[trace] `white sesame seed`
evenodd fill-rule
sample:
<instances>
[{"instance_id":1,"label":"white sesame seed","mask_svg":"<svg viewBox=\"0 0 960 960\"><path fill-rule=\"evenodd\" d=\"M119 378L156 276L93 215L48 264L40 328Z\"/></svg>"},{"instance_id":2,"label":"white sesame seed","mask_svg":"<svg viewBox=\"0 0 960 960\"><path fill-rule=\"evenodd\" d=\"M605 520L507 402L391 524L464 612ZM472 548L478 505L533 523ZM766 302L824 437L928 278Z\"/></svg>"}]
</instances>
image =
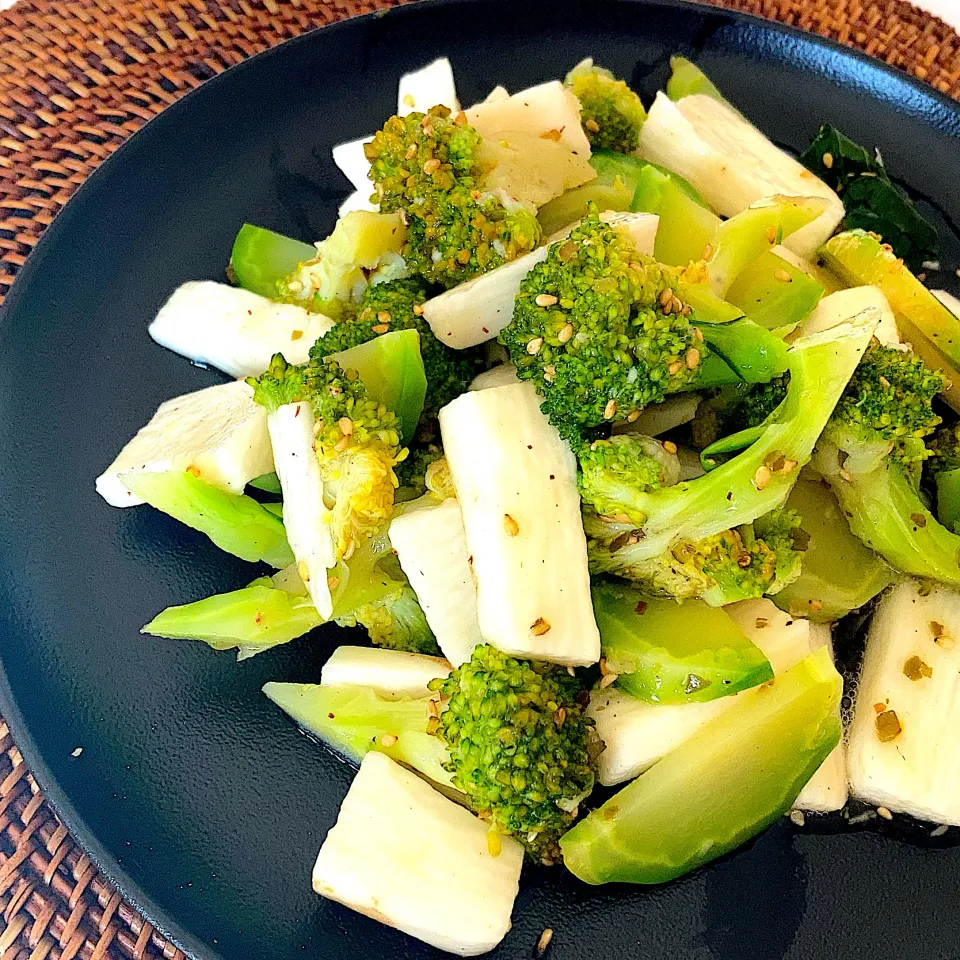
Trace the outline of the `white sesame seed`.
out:
<instances>
[{"instance_id":1,"label":"white sesame seed","mask_svg":"<svg viewBox=\"0 0 960 960\"><path fill-rule=\"evenodd\" d=\"M538 307L547 307L555 305L559 300L556 296L549 294L540 294L535 298L535 302Z\"/></svg>"},{"instance_id":2,"label":"white sesame seed","mask_svg":"<svg viewBox=\"0 0 960 960\"><path fill-rule=\"evenodd\" d=\"M571 323L567 323L559 332L557 336L558 342L562 344L570 340L574 331L573 325Z\"/></svg>"},{"instance_id":3,"label":"white sesame seed","mask_svg":"<svg viewBox=\"0 0 960 960\"><path fill-rule=\"evenodd\" d=\"M603 414L604 419L610 420L616 413L618 406L616 399L610 399L605 406Z\"/></svg>"},{"instance_id":4,"label":"white sesame seed","mask_svg":"<svg viewBox=\"0 0 960 960\"><path fill-rule=\"evenodd\" d=\"M889 820L887 821L893 820L893 815L891 811L884 806L878 806L877 809L877 814L884 819Z\"/></svg>"},{"instance_id":5,"label":"white sesame seed","mask_svg":"<svg viewBox=\"0 0 960 960\"><path fill-rule=\"evenodd\" d=\"M530 340L526 346L526 350L529 355L537 355L543 344L543 337L538 337Z\"/></svg>"}]
</instances>

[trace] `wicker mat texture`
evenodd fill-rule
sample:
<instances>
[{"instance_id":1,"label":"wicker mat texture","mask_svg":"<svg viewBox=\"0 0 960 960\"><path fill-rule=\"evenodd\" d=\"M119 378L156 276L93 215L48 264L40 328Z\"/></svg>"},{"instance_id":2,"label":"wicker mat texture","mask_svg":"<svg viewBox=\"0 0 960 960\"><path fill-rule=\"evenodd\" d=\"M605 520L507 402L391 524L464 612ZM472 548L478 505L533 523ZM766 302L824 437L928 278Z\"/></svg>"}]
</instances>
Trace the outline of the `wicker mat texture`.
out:
<instances>
[{"instance_id":1,"label":"wicker mat texture","mask_svg":"<svg viewBox=\"0 0 960 960\"><path fill-rule=\"evenodd\" d=\"M154 115L203 81L255 53L318 26L405 0L37 0L21 0L0 18L0 299L44 230L75 189L105 157ZM114 890L71 839L30 776L4 722L0 721L0 960L122 960L183 959L183 953L164 941ZM768 16L860 48L960 99L960 35L947 25L900 0L708 0L716 5Z\"/></svg>"}]
</instances>

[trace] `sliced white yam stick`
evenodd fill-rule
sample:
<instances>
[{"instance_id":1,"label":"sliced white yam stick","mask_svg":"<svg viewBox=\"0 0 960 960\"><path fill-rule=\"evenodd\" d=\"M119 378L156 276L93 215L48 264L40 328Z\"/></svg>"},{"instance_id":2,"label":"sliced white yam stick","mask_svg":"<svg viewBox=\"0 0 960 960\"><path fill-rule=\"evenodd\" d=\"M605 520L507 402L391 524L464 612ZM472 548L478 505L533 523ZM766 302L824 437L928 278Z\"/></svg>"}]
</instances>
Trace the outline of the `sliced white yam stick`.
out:
<instances>
[{"instance_id":1,"label":"sliced white yam stick","mask_svg":"<svg viewBox=\"0 0 960 960\"><path fill-rule=\"evenodd\" d=\"M462 511L468 549L477 586L479 625L486 641L512 655L576 665L594 664L600 656L600 639L593 612L574 455L540 409L540 399L531 383L522 383L466 393L439 411L443 445Z\"/></svg>"},{"instance_id":2,"label":"sliced white yam stick","mask_svg":"<svg viewBox=\"0 0 960 960\"><path fill-rule=\"evenodd\" d=\"M716 212L727 218L739 213L757 201L774 196L822 197L829 202L829 208L813 222L788 238L784 245L804 257L813 259L817 250L832 234L844 216L843 204L834 191L792 157L774 144L729 105L706 95L687 96L675 103L659 92L641 131L639 152L648 159L661 164L689 181Z\"/></svg>"},{"instance_id":3,"label":"sliced white yam stick","mask_svg":"<svg viewBox=\"0 0 960 960\"><path fill-rule=\"evenodd\" d=\"M397 114L403 117L414 111L425 113L433 106L444 105L455 114L460 108L456 93L454 77L451 65L448 59L444 57L436 60L421 69L404 75L399 81Z\"/></svg>"},{"instance_id":4,"label":"sliced white yam stick","mask_svg":"<svg viewBox=\"0 0 960 960\"><path fill-rule=\"evenodd\" d=\"M805 336L837 326L850 316L860 311L874 308L879 311L880 320L873 334L884 346L898 348L902 346L895 316L885 296L879 288L874 286L861 286L838 291L824 298L802 322L796 336Z\"/></svg>"},{"instance_id":5,"label":"sliced white yam stick","mask_svg":"<svg viewBox=\"0 0 960 960\"><path fill-rule=\"evenodd\" d=\"M310 346L333 327L333 320L320 313L311 313L295 304L277 303L244 289L213 281L190 281L180 286L171 296L150 325L149 333L157 343L195 362L212 366L234 377L257 376L266 370L273 355L281 352L289 363L300 364L308 359Z\"/></svg>"},{"instance_id":6,"label":"sliced white yam stick","mask_svg":"<svg viewBox=\"0 0 960 960\"><path fill-rule=\"evenodd\" d=\"M445 951L462 956L476 956L494 948L509 931L523 858L522 847L508 836L499 838L500 851L488 841L488 827L471 813L439 793L420 778L380 752L367 753L343 803L336 825L328 832L313 869L313 887L316 892Z\"/></svg>"},{"instance_id":7,"label":"sliced white yam stick","mask_svg":"<svg viewBox=\"0 0 960 960\"><path fill-rule=\"evenodd\" d=\"M135 506L145 502L120 482L119 475L128 473L181 471L194 466L207 483L230 492L241 493L248 482L273 470L273 460L265 410L253 401L253 389L243 382L239 381L215 386L168 400L161 405L149 422L127 444L96 482L96 490L109 504L119 507Z\"/></svg>"},{"instance_id":8,"label":"sliced white yam stick","mask_svg":"<svg viewBox=\"0 0 960 960\"><path fill-rule=\"evenodd\" d=\"M468 389L472 391L516 384L520 382L516 369L511 363L505 362L478 375L470 384Z\"/></svg>"},{"instance_id":9,"label":"sliced white yam stick","mask_svg":"<svg viewBox=\"0 0 960 960\"><path fill-rule=\"evenodd\" d=\"M960 689L960 592L908 582L896 587L883 598L874 615L868 635L848 739L848 766L852 794L870 803L940 824L960 824Z\"/></svg>"},{"instance_id":10,"label":"sliced white yam stick","mask_svg":"<svg viewBox=\"0 0 960 960\"><path fill-rule=\"evenodd\" d=\"M364 153L364 146L372 140L372 135L333 146L332 155L335 164L344 174L356 190L362 192L372 193L372 185L368 175L370 165Z\"/></svg>"},{"instance_id":11,"label":"sliced white yam stick","mask_svg":"<svg viewBox=\"0 0 960 960\"><path fill-rule=\"evenodd\" d=\"M338 209L338 215L341 220L352 212L357 210L361 211L378 212L379 207L370 200L372 193L372 184L369 188L361 189L353 192L343 201Z\"/></svg>"},{"instance_id":12,"label":"sliced white yam stick","mask_svg":"<svg viewBox=\"0 0 960 960\"><path fill-rule=\"evenodd\" d=\"M949 292L944 290L933 290L932 293L954 316L960 318L960 300Z\"/></svg>"},{"instance_id":13,"label":"sliced white yam stick","mask_svg":"<svg viewBox=\"0 0 960 960\"><path fill-rule=\"evenodd\" d=\"M390 524L389 536L402 568L415 592L440 649L454 667L470 659L475 647L484 642L478 619L477 592L469 562L462 515L458 501L451 498L437 504L429 495L405 508Z\"/></svg>"},{"instance_id":14,"label":"sliced white yam stick","mask_svg":"<svg viewBox=\"0 0 960 960\"><path fill-rule=\"evenodd\" d=\"M392 699L428 697L430 693L428 685L431 680L447 676L452 668L448 660L399 650L343 645L336 648L322 668L320 682L322 686L363 686L373 688L382 696Z\"/></svg>"},{"instance_id":15,"label":"sliced white yam stick","mask_svg":"<svg viewBox=\"0 0 960 960\"><path fill-rule=\"evenodd\" d=\"M669 397L661 403L651 405L643 409L637 419L632 422L620 422L614 425L612 432L616 434L627 433L635 433L647 436L656 437L693 420L702 398L696 393L685 393Z\"/></svg>"},{"instance_id":16,"label":"sliced white yam stick","mask_svg":"<svg viewBox=\"0 0 960 960\"><path fill-rule=\"evenodd\" d=\"M489 99L466 110L468 123L484 138L495 139L512 131L521 131L538 137L544 134L557 137L556 141L565 145L571 152L585 160L591 156L590 145L581 127L579 100L559 81L551 81L519 92L505 98Z\"/></svg>"},{"instance_id":17,"label":"sliced white yam stick","mask_svg":"<svg viewBox=\"0 0 960 960\"><path fill-rule=\"evenodd\" d=\"M284 520L288 541L297 563L297 570L320 616L327 620L332 616L332 598L328 580L328 570L336 564L336 557L330 523L332 513L323 501L324 486L314 446L314 417L309 402L298 402L284 405L268 415L267 420L272 445L275 468L283 494Z\"/></svg>"}]
</instances>

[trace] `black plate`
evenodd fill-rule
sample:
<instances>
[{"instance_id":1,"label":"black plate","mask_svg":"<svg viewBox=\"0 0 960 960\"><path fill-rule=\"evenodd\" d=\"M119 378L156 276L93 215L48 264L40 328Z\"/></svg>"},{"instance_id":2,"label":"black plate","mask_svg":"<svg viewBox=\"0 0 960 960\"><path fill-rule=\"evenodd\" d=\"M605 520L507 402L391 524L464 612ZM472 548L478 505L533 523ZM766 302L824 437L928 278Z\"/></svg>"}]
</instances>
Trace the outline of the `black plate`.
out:
<instances>
[{"instance_id":1,"label":"black plate","mask_svg":"<svg viewBox=\"0 0 960 960\"><path fill-rule=\"evenodd\" d=\"M865 143L880 143L891 172L939 203L949 221L960 222L960 111L954 103L876 63L805 35L735 14L669 3L538 0L485 0L418 5L314 32L230 70L162 114L99 170L49 229L8 298L0 328L0 707L37 778L79 841L151 921L197 958L240 960L427 956L427 947L310 893L311 864L353 775L351 769L300 735L258 691L266 679L313 681L338 634L329 630L240 664L201 645L140 638L138 628L163 607L243 585L254 571L155 511L110 509L94 494L94 478L163 399L219 381L151 342L145 326L173 287L189 278L220 278L237 228L244 219L310 240L326 234L347 186L330 161L331 144L367 133L393 111L396 77L440 54L450 54L465 103L502 81L512 90L559 75L589 54L650 95L666 79L669 54L694 53L737 105L778 141L799 149L824 119ZM824 837L783 823L736 856L661 889L587 888L560 871L527 868L513 927L496 957L527 957L544 926L554 927L552 957L852 960L928 960L960 956L960 850L923 848L864 831ZM958 266L955 236L944 265Z\"/></svg>"}]
</instances>

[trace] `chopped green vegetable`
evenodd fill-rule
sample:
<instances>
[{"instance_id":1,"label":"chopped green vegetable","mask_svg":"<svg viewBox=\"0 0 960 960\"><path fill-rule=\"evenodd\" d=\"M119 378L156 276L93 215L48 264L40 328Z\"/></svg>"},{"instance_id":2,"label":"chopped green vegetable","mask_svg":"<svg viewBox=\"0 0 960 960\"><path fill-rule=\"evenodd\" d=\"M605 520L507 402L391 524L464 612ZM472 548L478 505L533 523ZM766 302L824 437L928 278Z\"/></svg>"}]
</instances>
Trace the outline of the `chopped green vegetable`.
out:
<instances>
[{"instance_id":1,"label":"chopped green vegetable","mask_svg":"<svg viewBox=\"0 0 960 960\"><path fill-rule=\"evenodd\" d=\"M670 61L671 67L671 76L667 83L666 90L667 95L671 100L676 101L692 95L705 95L724 103L728 103L716 86L710 80L693 62L681 56L673 56Z\"/></svg>"},{"instance_id":2,"label":"chopped green vegetable","mask_svg":"<svg viewBox=\"0 0 960 960\"><path fill-rule=\"evenodd\" d=\"M302 636L323 622L309 597L293 594L277 587L270 578L260 578L246 588L205 598L190 604L168 607L142 628L141 632L158 637L204 641L216 651L239 647L241 659Z\"/></svg>"},{"instance_id":3,"label":"chopped green vegetable","mask_svg":"<svg viewBox=\"0 0 960 960\"><path fill-rule=\"evenodd\" d=\"M924 467L933 477L937 493L937 517L941 524L956 533L960 524L960 426L939 429L929 445L930 458L925 462Z\"/></svg>"},{"instance_id":4,"label":"chopped green vegetable","mask_svg":"<svg viewBox=\"0 0 960 960\"><path fill-rule=\"evenodd\" d=\"M846 214L843 226L848 229L862 229L880 235L892 248L894 253L915 269L919 269L924 261L936 260L939 254L940 242L935 228L921 216L906 193L891 182L879 153L872 154L829 124L824 124L820 129L808 148L800 157L805 166L836 191L843 201Z\"/></svg>"},{"instance_id":5,"label":"chopped green vegetable","mask_svg":"<svg viewBox=\"0 0 960 960\"><path fill-rule=\"evenodd\" d=\"M565 866L586 883L624 882L649 884L669 881L739 846L788 811L801 790L840 739L839 705L843 683L824 647L767 685L742 694L729 708L584 819L560 840Z\"/></svg>"},{"instance_id":6,"label":"chopped green vegetable","mask_svg":"<svg viewBox=\"0 0 960 960\"><path fill-rule=\"evenodd\" d=\"M248 485L253 488L264 492L279 495L282 493L278 476L274 471L260 476L250 481Z\"/></svg>"},{"instance_id":7,"label":"chopped green vegetable","mask_svg":"<svg viewBox=\"0 0 960 960\"><path fill-rule=\"evenodd\" d=\"M403 440L408 443L412 440L422 412L427 389L427 380L421 355L421 334L415 329L401 329L383 335L331 356L343 369L356 370L371 397L395 413L399 421Z\"/></svg>"},{"instance_id":8,"label":"chopped green vegetable","mask_svg":"<svg viewBox=\"0 0 960 960\"><path fill-rule=\"evenodd\" d=\"M594 65L593 61L589 59L580 63L567 75L565 82L580 102L582 127L593 149L605 149L627 154L631 153L637 149L640 131L646 117L646 112L639 97L622 80L618 80L610 71Z\"/></svg>"},{"instance_id":9,"label":"chopped green vegetable","mask_svg":"<svg viewBox=\"0 0 960 960\"><path fill-rule=\"evenodd\" d=\"M314 246L245 222L236 236L232 250L228 272L240 287L270 299L278 298L280 291L280 283L302 263L313 259L317 252Z\"/></svg>"},{"instance_id":10,"label":"chopped green vegetable","mask_svg":"<svg viewBox=\"0 0 960 960\"><path fill-rule=\"evenodd\" d=\"M777 606L794 616L807 618L815 622L832 622L861 607L887 587L893 581L893 572L879 557L852 534L836 499L824 481L802 473L786 504L787 509L796 511L801 518L801 530L805 546L800 576L772 598Z\"/></svg>"},{"instance_id":11,"label":"chopped green vegetable","mask_svg":"<svg viewBox=\"0 0 960 960\"><path fill-rule=\"evenodd\" d=\"M763 654L724 611L696 600L678 604L674 600L645 599L641 591L619 583L601 582L593 588L594 607L607 669L617 675L616 685L632 695L651 702L669 704L704 702L736 693L772 679L773 669Z\"/></svg>"},{"instance_id":12,"label":"chopped green vegetable","mask_svg":"<svg viewBox=\"0 0 960 960\"><path fill-rule=\"evenodd\" d=\"M780 336L787 336L810 314L825 292L824 286L793 265L769 250L739 272L726 294L727 300L744 311L752 321Z\"/></svg>"},{"instance_id":13,"label":"chopped green vegetable","mask_svg":"<svg viewBox=\"0 0 960 960\"><path fill-rule=\"evenodd\" d=\"M451 778L443 766L449 757L446 747L438 738L427 733L429 698L388 699L370 687L349 685L337 686L269 682L263 688L264 694L291 716L297 724L352 761L359 763L367 752L375 750L413 768L437 783L449 785Z\"/></svg>"},{"instance_id":14,"label":"chopped green vegetable","mask_svg":"<svg viewBox=\"0 0 960 960\"><path fill-rule=\"evenodd\" d=\"M264 561L280 569L295 561L281 520L250 497L231 493L212 486L189 471L165 472L134 472L122 474L120 478L124 485L150 505L208 536L217 546L229 553L251 562Z\"/></svg>"}]
</instances>

